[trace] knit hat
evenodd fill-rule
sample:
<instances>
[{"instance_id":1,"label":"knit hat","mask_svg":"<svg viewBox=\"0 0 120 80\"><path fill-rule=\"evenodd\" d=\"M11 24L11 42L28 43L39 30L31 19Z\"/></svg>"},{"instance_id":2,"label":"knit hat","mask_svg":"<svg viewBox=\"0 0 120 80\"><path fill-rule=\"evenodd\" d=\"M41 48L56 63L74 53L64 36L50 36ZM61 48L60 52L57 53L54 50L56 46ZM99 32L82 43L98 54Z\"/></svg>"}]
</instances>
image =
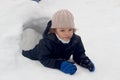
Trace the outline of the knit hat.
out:
<instances>
[{"instance_id":1,"label":"knit hat","mask_svg":"<svg viewBox=\"0 0 120 80\"><path fill-rule=\"evenodd\" d=\"M61 10L60 10L55 13L52 18L52 24L51 28L74 28L75 27L74 22L74 18L71 12L65 9Z\"/></svg>"}]
</instances>

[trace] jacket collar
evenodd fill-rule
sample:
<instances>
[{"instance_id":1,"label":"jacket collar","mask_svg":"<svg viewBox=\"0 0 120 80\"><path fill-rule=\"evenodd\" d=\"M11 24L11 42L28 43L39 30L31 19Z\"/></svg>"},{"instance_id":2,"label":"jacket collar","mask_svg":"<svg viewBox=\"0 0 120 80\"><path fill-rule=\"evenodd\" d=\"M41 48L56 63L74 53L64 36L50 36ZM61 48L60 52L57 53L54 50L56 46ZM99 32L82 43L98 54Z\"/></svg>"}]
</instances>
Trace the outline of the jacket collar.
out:
<instances>
[{"instance_id":1,"label":"jacket collar","mask_svg":"<svg viewBox=\"0 0 120 80\"><path fill-rule=\"evenodd\" d=\"M58 39L59 40L64 44L68 44L70 41L71 40L67 41L66 41L62 39L56 34L56 36Z\"/></svg>"}]
</instances>

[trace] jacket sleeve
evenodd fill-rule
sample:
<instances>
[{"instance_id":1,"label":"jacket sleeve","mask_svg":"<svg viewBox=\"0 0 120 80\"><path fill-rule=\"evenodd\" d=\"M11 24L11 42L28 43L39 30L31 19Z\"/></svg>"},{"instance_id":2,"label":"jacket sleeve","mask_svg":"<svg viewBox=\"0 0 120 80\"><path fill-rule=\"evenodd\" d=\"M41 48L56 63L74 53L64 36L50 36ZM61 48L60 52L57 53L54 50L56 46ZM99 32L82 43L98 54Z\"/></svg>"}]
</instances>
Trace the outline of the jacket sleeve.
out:
<instances>
[{"instance_id":1,"label":"jacket sleeve","mask_svg":"<svg viewBox=\"0 0 120 80\"><path fill-rule=\"evenodd\" d=\"M74 48L73 59L76 63L80 65L81 61L85 58L87 57L85 53L85 51L82 41L80 37L78 37L77 41L78 39L78 41Z\"/></svg>"},{"instance_id":2,"label":"jacket sleeve","mask_svg":"<svg viewBox=\"0 0 120 80\"><path fill-rule=\"evenodd\" d=\"M63 61L64 60L59 60L51 58L50 55L52 51L52 47L49 42L50 41L46 41L42 39L38 45L37 44L36 50L37 48L37 53L39 54L38 58L41 63L46 67L58 69L60 69L61 64Z\"/></svg>"}]
</instances>

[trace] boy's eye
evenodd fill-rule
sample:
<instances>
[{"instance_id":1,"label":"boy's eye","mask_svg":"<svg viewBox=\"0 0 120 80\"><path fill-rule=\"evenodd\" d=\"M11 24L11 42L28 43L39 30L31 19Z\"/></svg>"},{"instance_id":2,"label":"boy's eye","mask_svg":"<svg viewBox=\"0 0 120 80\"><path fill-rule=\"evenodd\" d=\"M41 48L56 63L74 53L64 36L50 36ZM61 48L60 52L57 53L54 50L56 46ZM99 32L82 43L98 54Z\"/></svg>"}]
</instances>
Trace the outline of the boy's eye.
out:
<instances>
[{"instance_id":1,"label":"boy's eye","mask_svg":"<svg viewBox=\"0 0 120 80\"><path fill-rule=\"evenodd\" d=\"M59 30L62 32L64 32L64 30Z\"/></svg>"},{"instance_id":2,"label":"boy's eye","mask_svg":"<svg viewBox=\"0 0 120 80\"><path fill-rule=\"evenodd\" d=\"M69 29L69 31L72 31L74 29Z\"/></svg>"}]
</instances>

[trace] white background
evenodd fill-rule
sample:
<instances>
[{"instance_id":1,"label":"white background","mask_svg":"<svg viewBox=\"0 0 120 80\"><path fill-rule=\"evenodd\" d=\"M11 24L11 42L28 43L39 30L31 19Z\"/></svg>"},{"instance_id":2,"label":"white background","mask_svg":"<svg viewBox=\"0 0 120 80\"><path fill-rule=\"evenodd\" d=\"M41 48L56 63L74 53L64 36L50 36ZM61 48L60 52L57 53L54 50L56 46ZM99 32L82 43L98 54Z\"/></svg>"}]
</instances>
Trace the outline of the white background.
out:
<instances>
[{"instance_id":1,"label":"white background","mask_svg":"<svg viewBox=\"0 0 120 80\"><path fill-rule=\"evenodd\" d=\"M39 4L33 1L27 0L0 0L0 80L120 80L120 35L119 37L120 31L120 1L118 0L42 0ZM95 72L89 72L88 70L81 67L76 64L78 69L76 73L73 75L64 74L64 73L58 70L53 69L44 67L41 63L37 61L33 61L26 58L21 55L21 51L19 48L19 43L22 31L22 25L28 20L42 16L47 16L51 17L54 12L58 10L64 8L70 10L73 14L75 18L75 23L77 30L77 34L81 36L86 50L86 53L94 63L96 67L96 68Z\"/></svg>"}]
</instances>

